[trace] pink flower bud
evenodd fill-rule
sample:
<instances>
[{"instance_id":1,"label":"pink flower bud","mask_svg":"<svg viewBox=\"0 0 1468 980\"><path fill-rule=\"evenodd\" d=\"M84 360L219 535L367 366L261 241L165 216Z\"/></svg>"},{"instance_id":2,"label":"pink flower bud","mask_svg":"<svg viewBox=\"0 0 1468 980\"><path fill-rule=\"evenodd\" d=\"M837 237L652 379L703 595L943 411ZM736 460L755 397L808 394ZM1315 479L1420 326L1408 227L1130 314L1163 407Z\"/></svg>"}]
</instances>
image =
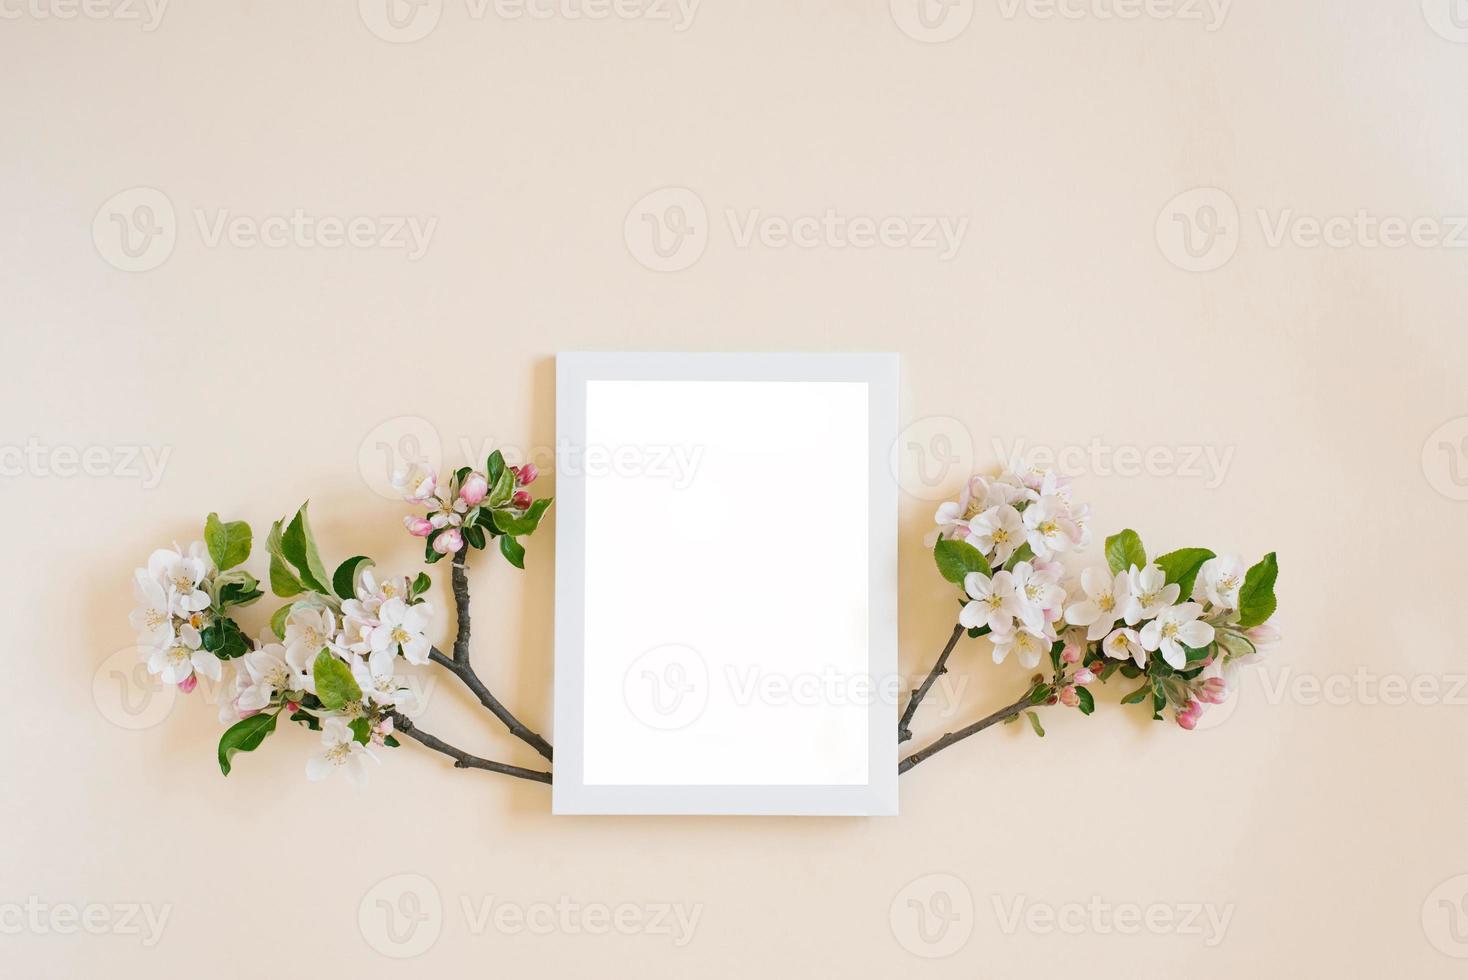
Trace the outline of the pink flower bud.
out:
<instances>
[{"instance_id":1,"label":"pink flower bud","mask_svg":"<svg viewBox=\"0 0 1468 980\"><path fill-rule=\"evenodd\" d=\"M1061 690L1059 697L1060 703L1068 707L1076 707L1079 703L1079 696L1074 686L1067 686Z\"/></svg>"},{"instance_id":2,"label":"pink flower bud","mask_svg":"<svg viewBox=\"0 0 1468 980\"><path fill-rule=\"evenodd\" d=\"M1213 677L1205 680L1195 691L1196 697L1202 702L1212 704L1222 704L1227 699L1228 691L1226 682L1221 677Z\"/></svg>"},{"instance_id":3,"label":"pink flower bud","mask_svg":"<svg viewBox=\"0 0 1468 980\"><path fill-rule=\"evenodd\" d=\"M515 475L517 485L522 487L527 486L534 482L538 475L538 469L533 463L527 463L520 467L511 467Z\"/></svg>"},{"instance_id":4,"label":"pink flower bud","mask_svg":"<svg viewBox=\"0 0 1468 980\"><path fill-rule=\"evenodd\" d=\"M197 686L198 680L196 674L191 674L186 678L177 684L178 687L185 695L193 692Z\"/></svg>"},{"instance_id":5,"label":"pink flower bud","mask_svg":"<svg viewBox=\"0 0 1468 980\"><path fill-rule=\"evenodd\" d=\"M1196 728L1203 709L1203 704L1196 700L1191 700L1187 708L1177 713L1176 720L1178 725L1186 730L1191 731Z\"/></svg>"},{"instance_id":6,"label":"pink flower bud","mask_svg":"<svg viewBox=\"0 0 1468 980\"><path fill-rule=\"evenodd\" d=\"M1273 645L1282 639L1282 634L1274 625L1272 621L1245 630L1245 635L1258 649Z\"/></svg>"},{"instance_id":7,"label":"pink flower bud","mask_svg":"<svg viewBox=\"0 0 1468 980\"><path fill-rule=\"evenodd\" d=\"M411 535L419 537L426 537L431 533L434 528L432 522L424 517L406 516L403 523Z\"/></svg>"},{"instance_id":8,"label":"pink flower bud","mask_svg":"<svg viewBox=\"0 0 1468 980\"><path fill-rule=\"evenodd\" d=\"M292 714L300 710L300 703L296 701L287 701L285 705L286 711Z\"/></svg>"},{"instance_id":9,"label":"pink flower bud","mask_svg":"<svg viewBox=\"0 0 1468 980\"><path fill-rule=\"evenodd\" d=\"M532 499L528 491L522 490L517 490L513 495L511 501L512 506L519 509L526 509L531 505Z\"/></svg>"},{"instance_id":10,"label":"pink flower bud","mask_svg":"<svg viewBox=\"0 0 1468 980\"><path fill-rule=\"evenodd\" d=\"M456 553L463 548L464 543L462 533L456 528L451 528L442 532L434 539L432 547L438 554L445 555Z\"/></svg>"},{"instance_id":11,"label":"pink flower bud","mask_svg":"<svg viewBox=\"0 0 1468 980\"><path fill-rule=\"evenodd\" d=\"M471 507L477 506L487 494L489 488L487 478L478 472L472 472L466 478L461 486L459 494L464 503Z\"/></svg>"},{"instance_id":12,"label":"pink flower bud","mask_svg":"<svg viewBox=\"0 0 1468 980\"><path fill-rule=\"evenodd\" d=\"M1096 674L1088 668L1082 668L1076 672L1073 679L1076 684L1084 686L1091 683L1096 680Z\"/></svg>"}]
</instances>

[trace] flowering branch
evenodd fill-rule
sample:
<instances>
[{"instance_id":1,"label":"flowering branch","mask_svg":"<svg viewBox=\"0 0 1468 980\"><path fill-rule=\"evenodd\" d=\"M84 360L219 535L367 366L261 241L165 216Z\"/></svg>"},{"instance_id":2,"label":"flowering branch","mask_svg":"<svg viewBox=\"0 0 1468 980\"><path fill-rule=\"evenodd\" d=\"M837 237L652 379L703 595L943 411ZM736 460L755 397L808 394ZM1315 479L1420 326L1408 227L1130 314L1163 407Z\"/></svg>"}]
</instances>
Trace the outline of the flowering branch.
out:
<instances>
[{"instance_id":1,"label":"flowering branch","mask_svg":"<svg viewBox=\"0 0 1468 980\"><path fill-rule=\"evenodd\" d=\"M155 551L133 577L139 607L131 616L150 671L190 694L200 675L220 682L224 665L233 664L233 674L221 700L220 720L230 724L217 745L220 771L227 776L237 753L255 751L284 719L320 733L322 750L307 761L306 776L315 781L341 769L353 782L363 782L378 747L397 748L399 733L454 759L456 768L475 768L549 784L552 774L476 757L419 728L412 719L422 701L400 666L437 663L453 674L513 733L549 761L551 744L520 722L488 689L472 667L469 648L471 630L466 555L494 544L510 565L523 569L526 550L519 540L535 531L552 499L533 500L526 487L536 479L535 466L512 467L497 450L489 456L483 473L463 466L441 488L433 472L413 467L394 475L408 501L430 507L428 515L404 520L409 533L425 539L426 564L451 555L451 583L457 617L451 656L443 654L426 636L433 615L425 595L433 583L422 571L413 578L374 575L371 558L354 555L329 572L318 550L305 503L290 520L274 521L267 542L270 591L287 601L270 617L269 628L256 642L243 633L233 611L263 597L258 581L241 567L250 555L254 537L248 523L207 517L203 543Z\"/></svg>"},{"instance_id":2,"label":"flowering branch","mask_svg":"<svg viewBox=\"0 0 1468 980\"><path fill-rule=\"evenodd\" d=\"M1073 505L1068 487L1051 473L1032 471L1022 476L1007 472L992 480L976 475L964 487L957 501L942 504L934 517L939 528L929 540L940 575L962 590L960 621L923 684L913 692L897 728L899 743L911 739L910 723L928 690L946 670L961 633L991 636L995 664L1014 653L1025 668L1036 668L1048 654L1054 678L1036 674L1022 698L963 728L950 732L899 762L903 774L935 754L993 725L1012 723L1024 713L1038 736L1046 734L1034 707L1060 704L1092 715L1096 699L1086 685L1106 682L1117 672L1142 684L1122 698L1122 704L1143 703L1158 722L1170 705L1179 728L1194 730L1206 705L1225 702L1229 692L1226 673L1233 665L1250 661L1279 636L1270 620L1276 609L1277 558L1272 552L1248 569L1236 556L1220 556L1205 548L1182 548L1149 561L1138 534L1129 528L1105 539L1106 568L1085 568L1077 580L1066 576L1060 558L1090 542L1089 507Z\"/></svg>"}]
</instances>

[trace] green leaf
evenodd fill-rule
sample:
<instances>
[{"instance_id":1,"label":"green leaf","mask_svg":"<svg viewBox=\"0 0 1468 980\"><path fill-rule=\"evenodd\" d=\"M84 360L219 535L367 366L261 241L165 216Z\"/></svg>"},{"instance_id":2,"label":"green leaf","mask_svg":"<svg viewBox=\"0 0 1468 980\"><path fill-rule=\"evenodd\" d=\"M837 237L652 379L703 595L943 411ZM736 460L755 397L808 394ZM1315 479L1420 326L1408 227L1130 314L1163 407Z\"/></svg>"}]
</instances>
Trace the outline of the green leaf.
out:
<instances>
[{"instance_id":1,"label":"green leaf","mask_svg":"<svg viewBox=\"0 0 1468 980\"><path fill-rule=\"evenodd\" d=\"M501 450L495 450L488 456L486 464L486 474L488 483L492 486L496 486L507 467Z\"/></svg>"},{"instance_id":2,"label":"green leaf","mask_svg":"<svg viewBox=\"0 0 1468 980\"><path fill-rule=\"evenodd\" d=\"M219 617L200 632L201 646L206 650L213 653L221 659L233 659L241 656L250 649L239 627L233 620L226 617Z\"/></svg>"},{"instance_id":3,"label":"green leaf","mask_svg":"<svg viewBox=\"0 0 1468 980\"><path fill-rule=\"evenodd\" d=\"M314 715L302 710L297 710L290 716L289 720L305 725L310 731L320 731L322 727L320 722Z\"/></svg>"},{"instance_id":4,"label":"green leaf","mask_svg":"<svg viewBox=\"0 0 1468 980\"><path fill-rule=\"evenodd\" d=\"M272 590L277 596L288 598L307 591L307 587L287 562L283 551L282 540L281 521L277 520L273 523L271 531L267 539L267 549L270 556L269 577Z\"/></svg>"},{"instance_id":5,"label":"green leaf","mask_svg":"<svg viewBox=\"0 0 1468 980\"><path fill-rule=\"evenodd\" d=\"M1033 710L1025 713L1035 733L1040 737L1045 737L1045 730L1042 725L1037 714Z\"/></svg>"},{"instance_id":6,"label":"green leaf","mask_svg":"<svg viewBox=\"0 0 1468 980\"><path fill-rule=\"evenodd\" d=\"M982 554L978 549L966 542L944 539L940 539L934 546L934 558L941 575L947 580L961 587L967 574L971 572L979 572L987 576L992 575L992 570Z\"/></svg>"},{"instance_id":7,"label":"green leaf","mask_svg":"<svg viewBox=\"0 0 1468 980\"><path fill-rule=\"evenodd\" d=\"M353 732L354 740L361 744L366 745L370 742L371 727L369 721L364 717L359 717L352 720L349 726L351 731Z\"/></svg>"},{"instance_id":8,"label":"green leaf","mask_svg":"<svg viewBox=\"0 0 1468 980\"><path fill-rule=\"evenodd\" d=\"M1120 703L1126 705L1140 703L1152 693L1152 684L1149 678L1143 685L1128 694L1122 698Z\"/></svg>"},{"instance_id":9,"label":"green leaf","mask_svg":"<svg viewBox=\"0 0 1468 980\"><path fill-rule=\"evenodd\" d=\"M1276 554L1271 552L1258 563L1249 569L1239 593L1239 604L1240 618L1237 624L1239 629L1248 629L1266 622L1275 612L1277 605L1275 591L1278 569Z\"/></svg>"},{"instance_id":10,"label":"green leaf","mask_svg":"<svg viewBox=\"0 0 1468 980\"><path fill-rule=\"evenodd\" d=\"M244 719L233 725L221 736L218 747L218 760L222 773L226 776L231 772L231 759L235 753L253 751L275 730L277 713L262 713Z\"/></svg>"},{"instance_id":11,"label":"green leaf","mask_svg":"<svg viewBox=\"0 0 1468 980\"><path fill-rule=\"evenodd\" d=\"M1030 704L1038 705L1047 701L1055 693L1053 688L1047 684L1042 683L1034 686L1031 691L1029 697Z\"/></svg>"},{"instance_id":12,"label":"green leaf","mask_svg":"<svg viewBox=\"0 0 1468 980\"><path fill-rule=\"evenodd\" d=\"M216 579L219 595L219 608L250 605L264 594L258 588L258 581L249 573L241 569L224 573Z\"/></svg>"},{"instance_id":13,"label":"green leaf","mask_svg":"<svg viewBox=\"0 0 1468 980\"><path fill-rule=\"evenodd\" d=\"M211 513L206 517L205 540L208 551L218 571L224 571L243 563L249 556L252 544L252 532L248 523L241 521L225 523L220 521L217 513Z\"/></svg>"},{"instance_id":14,"label":"green leaf","mask_svg":"<svg viewBox=\"0 0 1468 980\"><path fill-rule=\"evenodd\" d=\"M369 568L374 564L372 559L366 556L354 556L341 563L333 574L332 579L332 586L337 596L343 599L353 599L356 595L356 587L359 568Z\"/></svg>"},{"instance_id":15,"label":"green leaf","mask_svg":"<svg viewBox=\"0 0 1468 980\"><path fill-rule=\"evenodd\" d=\"M389 735L384 740L384 745L390 748L397 748L402 744L393 736Z\"/></svg>"},{"instance_id":16,"label":"green leaf","mask_svg":"<svg viewBox=\"0 0 1468 980\"><path fill-rule=\"evenodd\" d=\"M1125 571L1134 565L1140 569L1147 566L1146 555L1139 537L1134 530L1127 529L1107 538L1105 544L1105 551L1109 566L1114 573Z\"/></svg>"},{"instance_id":17,"label":"green leaf","mask_svg":"<svg viewBox=\"0 0 1468 980\"><path fill-rule=\"evenodd\" d=\"M324 647L313 664L313 677L315 681L317 695L326 709L334 711L339 710L349 702L360 700L362 693L360 688L347 665L333 656Z\"/></svg>"},{"instance_id":18,"label":"green leaf","mask_svg":"<svg viewBox=\"0 0 1468 980\"><path fill-rule=\"evenodd\" d=\"M293 607L293 603L287 603L276 610L272 615L270 621L270 628L274 634L278 639L283 640L285 635L285 622Z\"/></svg>"},{"instance_id":19,"label":"green leaf","mask_svg":"<svg viewBox=\"0 0 1468 980\"><path fill-rule=\"evenodd\" d=\"M466 526L462 528L462 534L466 543L471 547L478 549L484 549L486 538L483 528L476 526Z\"/></svg>"},{"instance_id":20,"label":"green leaf","mask_svg":"<svg viewBox=\"0 0 1468 980\"><path fill-rule=\"evenodd\" d=\"M1084 715L1089 716L1094 712L1095 708L1094 696L1087 688L1078 686L1076 689L1077 696L1079 700L1078 705L1079 711Z\"/></svg>"},{"instance_id":21,"label":"green leaf","mask_svg":"<svg viewBox=\"0 0 1468 980\"><path fill-rule=\"evenodd\" d=\"M501 552L508 561L517 568L523 569L525 550L512 535L504 535L499 538Z\"/></svg>"},{"instance_id":22,"label":"green leaf","mask_svg":"<svg viewBox=\"0 0 1468 980\"><path fill-rule=\"evenodd\" d=\"M324 594L330 594L329 579L319 554L309 523L308 512L309 500L300 508L285 530L282 540L283 553L299 574L301 580L314 591Z\"/></svg>"},{"instance_id":23,"label":"green leaf","mask_svg":"<svg viewBox=\"0 0 1468 980\"><path fill-rule=\"evenodd\" d=\"M508 503L514 491L514 474L505 466L491 485L491 490L485 501L485 505L492 509L501 507Z\"/></svg>"},{"instance_id":24,"label":"green leaf","mask_svg":"<svg viewBox=\"0 0 1468 980\"><path fill-rule=\"evenodd\" d=\"M410 586L410 598L416 598L426 592L431 586L431 578L425 573L421 572L417 574Z\"/></svg>"},{"instance_id":25,"label":"green leaf","mask_svg":"<svg viewBox=\"0 0 1468 980\"><path fill-rule=\"evenodd\" d=\"M1213 551L1202 548L1183 548L1159 557L1155 561L1165 573L1167 584L1179 584L1181 601L1187 601L1191 596L1194 583L1201 566L1216 555Z\"/></svg>"},{"instance_id":26,"label":"green leaf","mask_svg":"<svg viewBox=\"0 0 1468 980\"><path fill-rule=\"evenodd\" d=\"M519 536L528 535L536 530L545 511L551 504L553 498L543 498L534 501L523 516L517 518L509 510L495 510L491 512L494 525L501 533Z\"/></svg>"},{"instance_id":27,"label":"green leaf","mask_svg":"<svg viewBox=\"0 0 1468 980\"><path fill-rule=\"evenodd\" d=\"M1016 550L1004 564L1004 568L1012 571L1019 563L1029 561L1034 558L1034 552L1028 542L1025 542Z\"/></svg>"},{"instance_id":28,"label":"green leaf","mask_svg":"<svg viewBox=\"0 0 1468 980\"><path fill-rule=\"evenodd\" d=\"M442 534L444 529L435 529L425 540L425 562L428 564L433 564L440 560L444 556L433 548L433 544L437 537Z\"/></svg>"}]
</instances>

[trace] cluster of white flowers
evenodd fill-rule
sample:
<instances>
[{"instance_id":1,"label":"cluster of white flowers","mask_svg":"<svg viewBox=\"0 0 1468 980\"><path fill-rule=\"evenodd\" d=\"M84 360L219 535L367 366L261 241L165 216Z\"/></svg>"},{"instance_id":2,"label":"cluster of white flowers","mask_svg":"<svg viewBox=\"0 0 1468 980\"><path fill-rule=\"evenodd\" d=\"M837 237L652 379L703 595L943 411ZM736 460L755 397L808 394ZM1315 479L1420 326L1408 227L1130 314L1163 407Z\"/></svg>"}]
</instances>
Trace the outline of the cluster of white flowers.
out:
<instances>
[{"instance_id":1,"label":"cluster of white flowers","mask_svg":"<svg viewBox=\"0 0 1468 980\"><path fill-rule=\"evenodd\" d=\"M1173 702L1181 727L1194 729L1205 703L1221 703L1229 693L1224 668L1249 661L1279 634L1266 620L1273 610L1273 555L1266 559L1269 569L1267 611L1244 624L1240 596L1250 573L1240 558L1187 548L1148 563L1134 532L1123 532L1115 555L1108 538L1108 567L1085 568L1077 580L1065 578L1059 556L1089 544L1089 507L1073 505L1068 487L1051 473L1036 469L1021 476L1006 472L992 480L976 475L963 489L959 499L941 504L934 518L938 528L928 542L957 541L978 550L984 561L973 560L964 571L962 555L949 561L944 573L966 593L959 624L992 640L994 663L1003 663L1011 653L1029 670L1053 653L1058 670L1047 697L1071 706L1084 705L1089 714L1092 698L1077 689L1111 673L1106 661L1126 661L1127 676L1148 675L1158 698ZM1167 667L1149 667L1154 653ZM949 552L966 550L950 543ZM1191 583L1186 597L1183 582Z\"/></svg>"},{"instance_id":2,"label":"cluster of white flowers","mask_svg":"<svg viewBox=\"0 0 1468 980\"><path fill-rule=\"evenodd\" d=\"M962 489L958 500L942 503L934 517L939 528L926 542L930 547L937 538L964 541L979 550L993 567L1005 564L1017 553L1047 562L1065 552L1082 549L1090 543L1090 506L1072 504L1070 486L1052 472L1033 468L1020 475L1007 471L992 480L976 474Z\"/></svg>"},{"instance_id":3,"label":"cluster of white flowers","mask_svg":"<svg viewBox=\"0 0 1468 980\"><path fill-rule=\"evenodd\" d=\"M354 598L339 601L334 597L312 593L290 605L279 636L267 632L242 659L221 706L220 720L233 723L268 710L285 710L289 718L322 729L322 750L307 762L307 778L321 780L340 768L355 784L366 779L368 761L378 761L370 747L385 744L393 732L392 712L414 715L421 709L420 698L399 670L404 663L419 665L428 663L431 644L426 634L433 613L428 603L414 596L405 578L376 578L369 567L360 571ZM336 706L327 703L316 685L322 653L347 667L357 695Z\"/></svg>"},{"instance_id":4,"label":"cluster of white flowers","mask_svg":"<svg viewBox=\"0 0 1468 980\"><path fill-rule=\"evenodd\" d=\"M158 549L151 554L145 567L134 571L134 594L139 605L130 615L148 670L166 683L179 685L187 694L195 688L199 674L214 681L221 677L221 661L214 653L202 648L202 632L213 620L215 567L203 543L194 541L185 552L177 547Z\"/></svg>"}]
</instances>

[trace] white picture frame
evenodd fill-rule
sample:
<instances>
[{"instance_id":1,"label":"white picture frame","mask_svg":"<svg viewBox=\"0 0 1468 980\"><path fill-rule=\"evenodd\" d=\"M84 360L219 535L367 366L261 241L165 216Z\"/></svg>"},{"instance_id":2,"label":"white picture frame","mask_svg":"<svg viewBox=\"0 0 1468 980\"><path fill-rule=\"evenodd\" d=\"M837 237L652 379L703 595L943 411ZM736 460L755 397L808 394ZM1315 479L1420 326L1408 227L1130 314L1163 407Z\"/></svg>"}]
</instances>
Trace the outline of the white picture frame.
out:
<instances>
[{"instance_id":1,"label":"white picture frame","mask_svg":"<svg viewBox=\"0 0 1468 980\"><path fill-rule=\"evenodd\" d=\"M557 487L554 814L629 814L891 815L897 813L897 487L888 463L898 430L898 360L895 354L562 353L557 358Z\"/></svg>"}]
</instances>

